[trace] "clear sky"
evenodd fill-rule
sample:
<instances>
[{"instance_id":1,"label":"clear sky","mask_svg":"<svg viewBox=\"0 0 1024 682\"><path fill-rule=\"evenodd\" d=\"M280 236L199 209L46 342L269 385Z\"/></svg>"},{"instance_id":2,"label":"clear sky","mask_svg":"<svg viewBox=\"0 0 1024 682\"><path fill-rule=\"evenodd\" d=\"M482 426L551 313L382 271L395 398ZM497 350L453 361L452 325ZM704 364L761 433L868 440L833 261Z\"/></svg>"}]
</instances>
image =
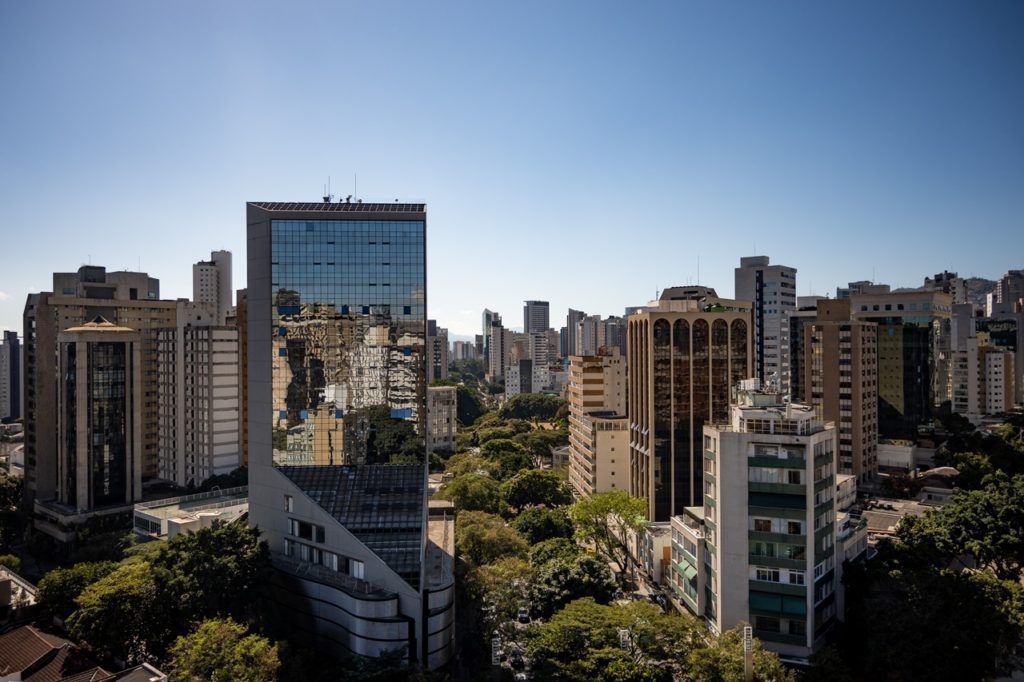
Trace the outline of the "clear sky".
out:
<instances>
[{"instance_id":1,"label":"clear sky","mask_svg":"<svg viewBox=\"0 0 1024 682\"><path fill-rule=\"evenodd\" d=\"M26 293L50 288L52 271L70 271L89 261L115 269L142 269L161 279L164 298L191 295L191 264L221 247L235 252L235 287L244 287L245 200L318 200L329 175L335 195L357 194L367 200L428 202L429 313L454 334L478 333L482 308L500 311L509 325L521 326L523 299L550 300L553 326L561 326L567 306L606 316L649 301L660 287L690 283L700 281L729 296L738 259L756 252L798 269L798 293L825 293L850 280L870 279L909 286L944 268L991 278L1024 265L1024 8L1018 0L895 2L418 2L40 2L0 2L0 327L20 328Z\"/></svg>"}]
</instances>

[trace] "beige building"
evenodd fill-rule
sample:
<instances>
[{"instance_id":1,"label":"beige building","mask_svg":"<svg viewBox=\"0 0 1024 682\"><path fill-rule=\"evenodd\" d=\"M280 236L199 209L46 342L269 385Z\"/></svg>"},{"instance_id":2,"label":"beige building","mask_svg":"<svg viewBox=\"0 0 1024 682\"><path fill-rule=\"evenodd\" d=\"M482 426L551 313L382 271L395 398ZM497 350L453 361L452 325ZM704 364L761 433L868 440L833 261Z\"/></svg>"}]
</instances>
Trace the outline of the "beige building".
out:
<instances>
[{"instance_id":1,"label":"beige building","mask_svg":"<svg viewBox=\"0 0 1024 682\"><path fill-rule=\"evenodd\" d=\"M994 415L1003 414L1013 407L1015 370L1014 365L1014 354L1006 349L1002 349L986 344L978 347L979 380L979 404L983 405L985 414Z\"/></svg>"},{"instance_id":2,"label":"beige building","mask_svg":"<svg viewBox=\"0 0 1024 682\"><path fill-rule=\"evenodd\" d=\"M816 319L804 325L804 386L808 387L806 393L819 419L834 422L838 430L838 472L844 474L853 474L861 482L874 478L878 471L877 324L870 322L851 320L849 299L818 300Z\"/></svg>"},{"instance_id":3,"label":"beige building","mask_svg":"<svg viewBox=\"0 0 1024 682\"><path fill-rule=\"evenodd\" d=\"M664 521L701 501L703 484L701 435L704 424L728 421L731 389L752 373L751 303L719 298L713 289L701 286L666 288L658 301L628 317L628 407L631 469L630 494L647 499L649 520Z\"/></svg>"},{"instance_id":4,"label":"beige building","mask_svg":"<svg viewBox=\"0 0 1024 682\"><path fill-rule=\"evenodd\" d=\"M455 441L457 426L457 386L428 386L427 391L427 426L426 443L428 455L436 450L442 449L451 452L455 452Z\"/></svg>"},{"instance_id":5,"label":"beige building","mask_svg":"<svg viewBox=\"0 0 1024 682\"><path fill-rule=\"evenodd\" d=\"M569 482L577 495L588 495L616 488L629 489L629 454L628 423L625 413L625 360L615 349L609 356L571 356L567 392L569 408Z\"/></svg>"},{"instance_id":6,"label":"beige building","mask_svg":"<svg viewBox=\"0 0 1024 682\"><path fill-rule=\"evenodd\" d=\"M159 281L145 273L109 272L102 266L83 266L75 273L53 273L53 291L29 295L24 310L24 362L26 498L47 500L56 497L58 481L56 452L57 394L57 337L60 332L92 320L99 316L117 325L137 330L141 337L142 389L142 476L149 477L158 475L159 434L157 392L158 361L156 347L156 330L176 326L176 301L159 301Z\"/></svg>"}]
</instances>

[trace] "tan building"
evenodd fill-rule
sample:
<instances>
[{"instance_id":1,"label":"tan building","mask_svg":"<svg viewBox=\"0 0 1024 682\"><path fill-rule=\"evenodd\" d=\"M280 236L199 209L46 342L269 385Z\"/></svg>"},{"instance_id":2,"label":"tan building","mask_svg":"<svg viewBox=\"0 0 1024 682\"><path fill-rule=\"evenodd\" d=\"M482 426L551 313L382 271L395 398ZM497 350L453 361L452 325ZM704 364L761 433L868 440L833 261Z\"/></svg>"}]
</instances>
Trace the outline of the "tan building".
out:
<instances>
[{"instance_id":1,"label":"tan building","mask_svg":"<svg viewBox=\"0 0 1024 682\"><path fill-rule=\"evenodd\" d=\"M569 379L567 394L569 406L569 481L577 495L588 495L617 488L629 490L629 451L628 422L625 412L625 361L616 348L607 356L574 356L570 358Z\"/></svg>"},{"instance_id":2,"label":"tan building","mask_svg":"<svg viewBox=\"0 0 1024 682\"><path fill-rule=\"evenodd\" d=\"M457 386L428 386L427 391L427 426L426 443L428 455L436 450L442 449L451 452L455 452L455 441L457 426Z\"/></svg>"},{"instance_id":3,"label":"tan building","mask_svg":"<svg viewBox=\"0 0 1024 682\"><path fill-rule=\"evenodd\" d=\"M247 289L239 289L236 293L236 315L234 322L238 330L239 346L239 436L241 464L248 467L248 425L249 421L248 410L248 336L247 332L248 314Z\"/></svg>"},{"instance_id":4,"label":"tan building","mask_svg":"<svg viewBox=\"0 0 1024 682\"><path fill-rule=\"evenodd\" d=\"M102 266L83 266L75 273L53 273L53 291L29 295L24 310L25 445L26 499L53 499L57 492L56 428L57 416L57 337L60 332L87 322L99 316L117 325L137 330L141 337L142 387L142 473L144 477L156 476L158 472L159 430L158 423L156 330L176 326L176 302L159 300L159 281L145 273L109 272Z\"/></svg>"},{"instance_id":5,"label":"tan building","mask_svg":"<svg viewBox=\"0 0 1024 682\"><path fill-rule=\"evenodd\" d=\"M854 474L862 482L874 478L878 471L877 445L878 441L878 391L877 327L876 323L851 320L849 299L818 300L816 319L804 325L804 387L818 419L836 423L838 433L838 472L844 474Z\"/></svg>"},{"instance_id":6,"label":"tan building","mask_svg":"<svg viewBox=\"0 0 1024 682\"><path fill-rule=\"evenodd\" d=\"M991 415L1003 414L1013 407L1015 390L1014 381L1014 354L1006 349L1001 349L987 344L978 346L979 405L983 406L984 413Z\"/></svg>"},{"instance_id":7,"label":"tan building","mask_svg":"<svg viewBox=\"0 0 1024 682\"><path fill-rule=\"evenodd\" d=\"M631 467L630 494L648 499L648 514L651 521L665 521L702 501L703 475L702 431L704 424L728 421L731 389L752 373L751 303L719 298L713 289L700 286L667 288L658 301L628 317L628 407Z\"/></svg>"}]
</instances>

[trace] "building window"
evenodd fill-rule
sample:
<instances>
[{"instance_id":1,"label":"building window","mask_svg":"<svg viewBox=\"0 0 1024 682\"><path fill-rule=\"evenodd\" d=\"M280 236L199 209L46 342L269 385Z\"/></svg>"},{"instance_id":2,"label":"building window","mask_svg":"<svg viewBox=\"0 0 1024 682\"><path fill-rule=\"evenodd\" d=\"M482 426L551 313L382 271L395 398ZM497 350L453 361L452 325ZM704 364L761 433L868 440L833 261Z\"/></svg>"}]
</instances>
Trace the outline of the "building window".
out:
<instances>
[{"instance_id":1,"label":"building window","mask_svg":"<svg viewBox=\"0 0 1024 682\"><path fill-rule=\"evenodd\" d=\"M293 497L290 495L284 495L284 510L287 512L293 512Z\"/></svg>"},{"instance_id":2,"label":"building window","mask_svg":"<svg viewBox=\"0 0 1024 682\"><path fill-rule=\"evenodd\" d=\"M793 585L805 585L805 572L800 570L791 569L789 572L789 583Z\"/></svg>"},{"instance_id":3,"label":"building window","mask_svg":"<svg viewBox=\"0 0 1024 682\"><path fill-rule=\"evenodd\" d=\"M789 521L787 525L787 530L788 534L793 535L801 535L803 532L803 526L802 522L796 521Z\"/></svg>"},{"instance_id":4,"label":"building window","mask_svg":"<svg viewBox=\"0 0 1024 682\"><path fill-rule=\"evenodd\" d=\"M289 557L295 556L295 548L296 544L293 540L285 539L284 543L285 551L285 555Z\"/></svg>"},{"instance_id":5,"label":"building window","mask_svg":"<svg viewBox=\"0 0 1024 682\"><path fill-rule=\"evenodd\" d=\"M349 563L349 572L351 576L360 579L364 579L364 562L350 558Z\"/></svg>"},{"instance_id":6,"label":"building window","mask_svg":"<svg viewBox=\"0 0 1024 682\"><path fill-rule=\"evenodd\" d=\"M773 632L777 633L780 632L780 622L778 618L774 618L761 616L756 616L755 621L755 627L759 630L767 632Z\"/></svg>"},{"instance_id":7,"label":"building window","mask_svg":"<svg viewBox=\"0 0 1024 682\"><path fill-rule=\"evenodd\" d=\"M799 485L803 483L803 472L799 470L788 470L787 475L787 479L789 484L794 484Z\"/></svg>"},{"instance_id":8,"label":"building window","mask_svg":"<svg viewBox=\"0 0 1024 682\"><path fill-rule=\"evenodd\" d=\"M756 568L756 580L768 582L780 582L780 573L778 568Z\"/></svg>"},{"instance_id":9,"label":"building window","mask_svg":"<svg viewBox=\"0 0 1024 682\"><path fill-rule=\"evenodd\" d=\"M754 530L758 532L771 532L771 519L754 519Z\"/></svg>"},{"instance_id":10,"label":"building window","mask_svg":"<svg viewBox=\"0 0 1024 682\"><path fill-rule=\"evenodd\" d=\"M788 625L789 635L806 636L806 621L798 620L788 620Z\"/></svg>"}]
</instances>

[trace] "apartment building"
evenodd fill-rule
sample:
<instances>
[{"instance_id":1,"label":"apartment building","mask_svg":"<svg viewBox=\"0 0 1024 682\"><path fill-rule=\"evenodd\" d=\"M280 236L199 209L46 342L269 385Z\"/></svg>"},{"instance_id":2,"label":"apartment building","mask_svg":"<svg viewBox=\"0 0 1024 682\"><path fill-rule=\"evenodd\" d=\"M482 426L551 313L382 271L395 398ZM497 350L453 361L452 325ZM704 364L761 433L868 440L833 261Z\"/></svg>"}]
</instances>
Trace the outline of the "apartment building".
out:
<instances>
[{"instance_id":1,"label":"apartment building","mask_svg":"<svg viewBox=\"0 0 1024 682\"><path fill-rule=\"evenodd\" d=\"M625 360L615 348L609 355L593 356L570 356L567 392L569 415L569 483L577 495L588 495L613 489L629 489L630 459L628 418L625 412Z\"/></svg>"},{"instance_id":2,"label":"apartment building","mask_svg":"<svg viewBox=\"0 0 1024 682\"><path fill-rule=\"evenodd\" d=\"M740 267L735 269L735 299L752 302L754 360L753 375L763 382L776 381L780 390L788 390L790 373L788 354L788 335L787 314L796 309L796 268L780 265L771 265L768 256L741 257Z\"/></svg>"}]
</instances>

